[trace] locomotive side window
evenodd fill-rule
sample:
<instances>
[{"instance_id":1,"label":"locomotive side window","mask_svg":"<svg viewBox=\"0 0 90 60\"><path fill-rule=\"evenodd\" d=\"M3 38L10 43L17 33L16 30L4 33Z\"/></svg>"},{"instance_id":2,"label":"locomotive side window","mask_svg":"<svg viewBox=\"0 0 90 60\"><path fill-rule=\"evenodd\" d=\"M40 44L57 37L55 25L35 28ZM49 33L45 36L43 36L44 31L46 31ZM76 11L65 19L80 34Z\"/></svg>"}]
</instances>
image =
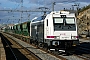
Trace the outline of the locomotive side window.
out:
<instances>
[{"instance_id":1,"label":"locomotive side window","mask_svg":"<svg viewBox=\"0 0 90 60\"><path fill-rule=\"evenodd\" d=\"M47 20L47 27L48 25L48 18Z\"/></svg>"}]
</instances>

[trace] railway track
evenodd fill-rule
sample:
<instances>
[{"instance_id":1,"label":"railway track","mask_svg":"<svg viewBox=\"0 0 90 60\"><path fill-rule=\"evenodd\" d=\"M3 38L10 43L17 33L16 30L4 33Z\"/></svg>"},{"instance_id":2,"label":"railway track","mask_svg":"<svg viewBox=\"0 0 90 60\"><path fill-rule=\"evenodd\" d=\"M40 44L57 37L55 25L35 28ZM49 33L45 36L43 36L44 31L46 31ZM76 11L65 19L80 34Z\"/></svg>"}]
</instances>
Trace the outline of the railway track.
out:
<instances>
[{"instance_id":1,"label":"railway track","mask_svg":"<svg viewBox=\"0 0 90 60\"><path fill-rule=\"evenodd\" d=\"M63 54L59 56L66 58L68 60L90 60L90 42L81 42L83 43L79 43L81 44L77 46L74 53L69 55L65 54L66 55Z\"/></svg>"},{"instance_id":2,"label":"railway track","mask_svg":"<svg viewBox=\"0 0 90 60\"><path fill-rule=\"evenodd\" d=\"M76 55L81 58L85 59L86 60L90 60L90 43L88 42L84 42L82 43L78 46L77 47L75 54Z\"/></svg>"},{"instance_id":3,"label":"railway track","mask_svg":"<svg viewBox=\"0 0 90 60\"><path fill-rule=\"evenodd\" d=\"M5 35L15 40L16 41L18 41L18 44L22 45L23 47L32 52L43 60L67 60L65 58L51 54L46 51L45 51L34 46L27 43L16 38L10 35L3 33ZM39 58L39 60L40 60L40 59Z\"/></svg>"},{"instance_id":4,"label":"railway track","mask_svg":"<svg viewBox=\"0 0 90 60\"><path fill-rule=\"evenodd\" d=\"M77 56L84 59L85 60L90 60L90 54L83 54L81 55L75 55Z\"/></svg>"},{"instance_id":5,"label":"railway track","mask_svg":"<svg viewBox=\"0 0 90 60\"><path fill-rule=\"evenodd\" d=\"M3 42L7 44L4 45L9 48L8 51L6 47L6 50L7 60L42 60L40 58L33 53L29 51L19 44L15 42L15 41L8 37L4 35L5 36L2 35ZM8 40L9 40L9 41L8 42ZM7 54L7 52L8 52L8 53Z\"/></svg>"},{"instance_id":6,"label":"railway track","mask_svg":"<svg viewBox=\"0 0 90 60\"><path fill-rule=\"evenodd\" d=\"M4 45L5 51L9 53L8 54L11 56L6 58L8 59L7 60L11 59L15 60L19 60L18 59L11 46L11 43L5 39L6 38L2 35L1 34L1 38ZM7 49L7 47L8 47L8 48ZM6 54L7 56L7 53Z\"/></svg>"},{"instance_id":7,"label":"railway track","mask_svg":"<svg viewBox=\"0 0 90 60\"><path fill-rule=\"evenodd\" d=\"M79 55L75 53L75 54L72 54L72 55L65 55L65 56L64 55L59 55L54 53L51 53L49 52L50 55L52 55L62 60L88 60L86 58L83 58L83 57L85 57L84 55L86 54L83 54L83 57L82 58L80 54ZM43 52L37 52L35 53L36 55L41 54L43 56L41 53ZM44 59L41 60L45 60L45 58L48 59L48 57L47 57L48 55L45 55L46 57L44 58ZM29 46L27 48L32 48L32 47ZM45 51L46 50L40 49L40 50ZM49 58L49 60L52 59L53 60L52 58ZM44 54L48 53L47 51ZM36 49L36 48L33 48L33 49ZM76 51L77 53L79 52ZM39 49L37 49L38 51ZM34 52L34 51L31 51ZM87 56L87 53L86 56ZM41 57L41 56L38 56ZM33 45L35 47L34 45ZM78 50L79 51L79 49ZM58 53L58 52L57 52ZM88 58L89 59L89 58ZM55 60L55 59L54 60ZM58 59L57 59L58 60Z\"/></svg>"}]
</instances>

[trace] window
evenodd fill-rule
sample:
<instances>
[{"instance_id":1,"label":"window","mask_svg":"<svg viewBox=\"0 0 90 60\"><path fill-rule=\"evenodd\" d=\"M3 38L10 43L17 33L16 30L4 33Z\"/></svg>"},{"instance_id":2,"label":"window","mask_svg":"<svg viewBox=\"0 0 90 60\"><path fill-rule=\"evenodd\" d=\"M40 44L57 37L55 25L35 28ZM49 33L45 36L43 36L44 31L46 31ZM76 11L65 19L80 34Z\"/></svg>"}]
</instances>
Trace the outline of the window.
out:
<instances>
[{"instance_id":1,"label":"window","mask_svg":"<svg viewBox=\"0 0 90 60\"><path fill-rule=\"evenodd\" d=\"M48 25L48 18L47 20L47 27Z\"/></svg>"},{"instance_id":2,"label":"window","mask_svg":"<svg viewBox=\"0 0 90 60\"><path fill-rule=\"evenodd\" d=\"M63 18L54 18L54 23L63 23Z\"/></svg>"},{"instance_id":3,"label":"window","mask_svg":"<svg viewBox=\"0 0 90 60\"><path fill-rule=\"evenodd\" d=\"M58 17L54 17L53 19L54 31L75 31L76 30L75 19L71 17L64 18Z\"/></svg>"},{"instance_id":4,"label":"window","mask_svg":"<svg viewBox=\"0 0 90 60\"><path fill-rule=\"evenodd\" d=\"M66 18L66 23L69 24L75 24L74 18Z\"/></svg>"}]
</instances>

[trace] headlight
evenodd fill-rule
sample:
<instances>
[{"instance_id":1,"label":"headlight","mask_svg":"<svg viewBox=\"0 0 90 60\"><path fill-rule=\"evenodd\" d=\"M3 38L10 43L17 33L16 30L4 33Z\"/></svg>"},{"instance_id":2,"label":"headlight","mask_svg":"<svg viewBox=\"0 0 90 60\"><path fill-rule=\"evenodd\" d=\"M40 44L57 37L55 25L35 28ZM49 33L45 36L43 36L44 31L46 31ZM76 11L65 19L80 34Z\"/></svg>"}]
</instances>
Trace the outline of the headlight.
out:
<instances>
[{"instance_id":1,"label":"headlight","mask_svg":"<svg viewBox=\"0 0 90 60\"><path fill-rule=\"evenodd\" d=\"M53 40L52 45L57 46L59 45L59 41L54 41Z\"/></svg>"},{"instance_id":2,"label":"headlight","mask_svg":"<svg viewBox=\"0 0 90 60\"><path fill-rule=\"evenodd\" d=\"M56 39L60 39L60 37L59 36L55 36Z\"/></svg>"},{"instance_id":3,"label":"headlight","mask_svg":"<svg viewBox=\"0 0 90 60\"><path fill-rule=\"evenodd\" d=\"M78 39L78 36L72 36L72 39Z\"/></svg>"}]
</instances>

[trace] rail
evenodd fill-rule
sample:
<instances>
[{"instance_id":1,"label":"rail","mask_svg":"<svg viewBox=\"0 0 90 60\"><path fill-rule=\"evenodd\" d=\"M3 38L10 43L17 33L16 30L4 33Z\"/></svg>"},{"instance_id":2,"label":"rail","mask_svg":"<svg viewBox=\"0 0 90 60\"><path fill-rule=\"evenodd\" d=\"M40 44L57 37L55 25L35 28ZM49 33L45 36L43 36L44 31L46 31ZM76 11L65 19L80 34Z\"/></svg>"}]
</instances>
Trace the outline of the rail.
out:
<instances>
[{"instance_id":1,"label":"rail","mask_svg":"<svg viewBox=\"0 0 90 60\"><path fill-rule=\"evenodd\" d=\"M1 36L6 43L9 48L11 51L15 59L16 60L18 60L17 57L13 51L11 47L5 39L4 36Z\"/></svg>"}]
</instances>

